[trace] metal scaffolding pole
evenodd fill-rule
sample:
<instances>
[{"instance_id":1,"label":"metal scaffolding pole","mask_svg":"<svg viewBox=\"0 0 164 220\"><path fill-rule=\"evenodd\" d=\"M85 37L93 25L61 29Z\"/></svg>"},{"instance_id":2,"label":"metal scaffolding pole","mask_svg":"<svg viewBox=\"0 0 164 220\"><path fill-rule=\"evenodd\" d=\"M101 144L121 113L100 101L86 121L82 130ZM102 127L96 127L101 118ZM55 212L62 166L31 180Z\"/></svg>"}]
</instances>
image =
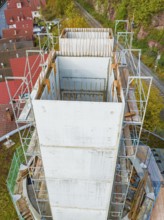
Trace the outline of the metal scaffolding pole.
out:
<instances>
[{"instance_id":1,"label":"metal scaffolding pole","mask_svg":"<svg viewBox=\"0 0 164 220\"><path fill-rule=\"evenodd\" d=\"M127 45L128 49L121 48L121 51L115 53L115 59L114 59L118 66L118 72L122 70L123 67L125 72L128 63L132 67L132 73L129 77L128 71L126 75L127 80L124 93L125 101L125 108L123 125L122 134L122 138L120 144L117 163L116 168L112 194L109 211L108 220L113 219L119 220L124 217L125 205L130 185L130 181L132 177L134 168L135 168L134 163L140 141L141 134L144 120L152 83L152 77L147 77L141 76L140 69L140 62L141 50L132 49ZM137 66L134 62L132 52L138 52L138 61ZM122 35L126 37L128 33L132 36L130 32L126 32L122 33L119 32L117 36L117 44L120 36ZM125 77L123 72L119 74L122 78ZM127 57L130 57L126 63ZM124 63L120 62L125 59Z\"/></svg>"},{"instance_id":2,"label":"metal scaffolding pole","mask_svg":"<svg viewBox=\"0 0 164 220\"><path fill-rule=\"evenodd\" d=\"M26 53L26 64L25 66L24 77L6 77L5 79L8 92L17 128L21 128L22 124L30 125L23 131L19 131L19 135L25 161L22 162L23 166L27 167L27 175L31 180L32 192L31 196L34 196L37 209L40 216L48 219L52 219L51 211L50 208L48 195L42 162L37 132L35 125L35 119L33 111L32 100L36 97L31 94L34 87L33 80L36 70L34 72L33 67L37 61L37 65L38 63L37 69L41 67L43 69L40 71L45 73L42 75L46 75L45 60L44 54L43 50L27 50ZM39 54L33 64L30 63L29 54L38 52ZM17 86L17 91L13 94L11 90L9 81L12 80ZM17 176L20 172L19 166L15 177L13 178L18 178ZM44 80L44 76L39 79ZM38 56L39 58L39 65L38 62ZM15 202L14 205L18 205ZM17 210L19 209L17 206Z\"/></svg>"}]
</instances>

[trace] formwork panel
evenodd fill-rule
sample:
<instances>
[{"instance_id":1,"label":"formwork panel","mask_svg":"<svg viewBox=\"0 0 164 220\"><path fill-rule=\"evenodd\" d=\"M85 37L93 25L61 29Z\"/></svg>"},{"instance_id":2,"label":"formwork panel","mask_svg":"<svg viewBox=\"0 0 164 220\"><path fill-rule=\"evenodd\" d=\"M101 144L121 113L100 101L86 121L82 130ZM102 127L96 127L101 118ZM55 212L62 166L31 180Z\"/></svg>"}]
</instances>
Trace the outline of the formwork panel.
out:
<instances>
[{"instance_id":1,"label":"formwork panel","mask_svg":"<svg viewBox=\"0 0 164 220\"><path fill-rule=\"evenodd\" d=\"M68 220L96 220L96 219L100 220L104 220L106 215L105 211L97 210L80 209L76 209L66 208L68 209L60 208L52 208L52 209L53 214L55 211L54 219L58 219L63 220L67 219Z\"/></svg>"},{"instance_id":2,"label":"formwork panel","mask_svg":"<svg viewBox=\"0 0 164 220\"><path fill-rule=\"evenodd\" d=\"M101 31L97 32L99 31L92 32L94 31L90 32L82 32L78 31L78 32L67 31L66 34L66 38L80 38L84 39L91 38L95 38L102 39L100 38L104 39L107 38L105 39L109 39L109 33L107 32L99 32Z\"/></svg>"},{"instance_id":3,"label":"formwork panel","mask_svg":"<svg viewBox=\"0 0 164 220\"><path fill-rule=\"evenodd\" d=\"M113 47L114 41L112 30L107 28L105 29L96 29L88 28L86 29L64 29L59 39L59 41L60 49L59 54L63 55L74 56L102 56L102 57L107 56L107 57L112 56Z\"/></svg>"},{"instance_id":4,"label":"formwork panel","mask_svg":"<svg viewBox=\"0 0 164 220\"><path fill-rule=\"evenodd\" d=\"M110 62L110 58L104 58L98 57L100 58L94 57L59 57L61 56L57 57L57 62L59 63L59 67L60 77L70 76L71 77L82 77L105 78L107 77L108 69Z\"/></svg>"},{"instance_id":5,"label":"formwork panel","mask_svg":"<svg viewBox=\"0 0 164 220\"><path fill-rule=\"evenodd\" d=\"M59 55L70 56L89 56L106 57L111 57L113 52L113 39L97 39L93 38L87 39L64 39L60 38L59 40L59 44L60 48Z\"/></svg>"},{"instance_id":6,"label":"formwork panel","mask_svg":"<svg viewBox=\"0 0 164 220\"><path fill-rule=\"evenodd\" d=\"M107 103L103 102L99 103L95 102L84 102L62 101L34 100L33 102L35 115L36 119L40 142L41 146L58 146L91 148L107 149L109 150L118 148L119 134L122 123L123 107L123 103Z\"/></svg>"},{"instance_id":7,"label":"formwork panel","mask_svg":"<svg viewBox=\"0 0 164 220\"><path fill-rule=\"evenodd\" d=\"M112 183L103 182L87 181L79 179L65 179L61 180L59 179L54 180L48 179L47 182L48 191L51 204L52 207L63 207L72 208L77 209L75 208L98 209L108 209L108 204L109 194L111 193Z\"/></svg>"},{"instance_id":8,"label":"formwork panel","mask_svg":"<svg viewBox=\"0 0 164 220\"><path fill-rule=\"evenodd\" d=\"M115 169L118 149L121 132L121 127L124 107L123 103L88 102L68 101L52 101L34 100L33 103L35 116L41 151L47 186L53 218L57 220L66 219L77 219L77 215L81 214L76 210L79 209L81 213L82 219L99 219L106 220L107 218L112 188ZM86 209L91 211L92 215L87 214ZM57 212L58 208L62 208L62 211Z\"/></svg>"},{"instance_id":9,"label":"formwork panel","mask_svg":"<svg viewBox=\"0 0 164 220\"><path fill-rule=\"evenodd\" d=\"M81 148L81 149L76 148L72 149L65 147L60 148L50 147L44 147L42 146L41 150L43 159L45 164L45 167L47 167L46 177L53 179L64 179L69 178L90 180L109 181L113 179L113 173L115 168L116 158L116 150L106 151L98 151L85 149ZM110 173L109 171L110 168Z\"/></svg>"}]
</instances>

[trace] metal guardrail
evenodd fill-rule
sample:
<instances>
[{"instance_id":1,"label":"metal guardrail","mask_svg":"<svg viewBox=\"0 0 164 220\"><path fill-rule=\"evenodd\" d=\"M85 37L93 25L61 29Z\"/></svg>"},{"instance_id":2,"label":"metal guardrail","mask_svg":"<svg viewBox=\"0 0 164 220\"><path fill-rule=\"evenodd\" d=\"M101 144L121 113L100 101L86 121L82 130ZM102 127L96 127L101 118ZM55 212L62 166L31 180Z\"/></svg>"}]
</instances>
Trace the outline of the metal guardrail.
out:
<instances>
[{"instance_id":1,"label":"metal guardrail","mask_svg":"<svg viewBox=\"0 0 164 220\"><path fill-rule=\"evenodd\" d=\"M154 136L158 138L162 141L164 141L164 138L160 136L155 133L150 131L143 128L143 132L146 132L153 135Z\"/></svg>"},{"instance_id":2,"label":"metal guardrail","mask_svg":"<svg viewBox=\"0 0 164 220\"><path fill-rule=\"evenodd\" d=\"M26 125L16 129L8 133L1 137L0 138L0 142L4 141L6 138L6 136L10 136L9 137L15 134L19 131L21 131L31 126L31 123L30 125Z\"/></svg>"}]
</instances>

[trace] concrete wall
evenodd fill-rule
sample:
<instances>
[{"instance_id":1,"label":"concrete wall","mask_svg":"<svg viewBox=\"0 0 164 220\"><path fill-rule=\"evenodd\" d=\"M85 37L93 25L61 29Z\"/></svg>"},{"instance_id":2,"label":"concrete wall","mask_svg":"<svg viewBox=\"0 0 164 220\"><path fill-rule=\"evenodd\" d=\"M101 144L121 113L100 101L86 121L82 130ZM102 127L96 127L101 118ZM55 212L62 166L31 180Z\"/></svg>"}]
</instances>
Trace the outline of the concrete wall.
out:
<instances>
[{"instance_id":1,"label":"concrete wall","mask_svg":"<svg viewBox=\"0 0 164 220\"><path fill-rule=\"evenodd\" d=\"M113 90L114 75L113 71L112 69L110 75L109 73L108 87L107 96L107 100L108 102L112 102L113 98L113 94L114 95L112 90ZM114 92L116 92L115 90Z\"/></svg>"},{"instance_id":2,"label":"concrete wall","mask_svg":"<svg viewBox=\"0 0 164 220\"><path fill-rule=\"evenodd\" d=\"M112 30L108 28L103 28L105 29L99 28L82 28L84 29L76 28L66 28L62 33L59 39L60 52L58 52L62 55L67 56L89 56L108 57L112 56L113 47L114 41Z\"/></svg>"},{"instance_id":3,"label":"concrete wall","mask_svg":"<svg viewBox=\"0 0 164 220\"><path fill-rule=\"evenodd\" d=\"M55 80L55 75L53 69L52 70L49 77L50 83L50 91L48 91L48 87L46 85L45 87L41 97L42 100L56 100L57 98L57 88Z\"/></svg>"},{"instance_id":4,"label":"concrete wall","mask_svg":"<svg viewBox=\"0 0 164 220\"><path fill-rule=\"evenodd\" d=\"M110 68L110 58L85 57L61 57L59 56L56 61L58 68L60 80L60 89L62 92L62 98L64 93L68 91L74 91L79 92L77 91L83 92L87 91L92 92L102 92L99 94L94 94L94 96L93 100L96 101L103 101L104 92L104 94L109 93L110 89L108 85L108 92L106 91L107 87L107 81L109 77L108 76L110 73L112 76L113 72L109 73ZM85 93L83 97L81 94L77 96L77 100L82 100L89 101L91 97L93 93L90 95ZM112 80L109 85L113 84L113 77L110 77L110 80Z\"/></svg>"},{"instance_id":5,"label":"concrete wall","mask_svg":"<svg viewBox=\"0 0 164 220\"><path fill-rule=\"evenodd\" d=\"M102 220L106 219L105 216L105 211L97 210L92 211L94 210L72 209L56 208L52 208L52 212L56 211L56 219L65 220Z\"/></svg>"},{"instance_id":6,"label":"concrete wall","mask_svg":"<svg viewBox=\"0 0 164 220\"><path fill-rule=\"evenodd\" d=\"M60 38L59 41L60 51L58 52L62 55L69 56L95 56L104 57L108 57L112 56L113 46L113 39L78 39L70 38L66 39Z\"/></svg>"},{"instance_id":7,"label":"concrete wall","mask_svg":"<svg viewBox=\"0 0 164 220\"><path fill-rule=\"evenodd\" d=\"M79 90L79 95L76 95L76 100L87 101L104 101L104 95L107 96L107 101L113 101L113 92L112 92L114 77L113 72L110 67L111 63L110 58L85 57L61 57L57 57L55 62L56 66L56 73L55 75L53 68L49 76L50 84L50 93L46 85L41 98L41 99L46 100L75 100L75 97L68 94L69 91L73 91L78 92ZM90 91L91 94L85 93L85 91ZM84 94L80 94L82 90ZM116 97L116 90L114 95ZM97 93L91 93L96 91ZM117 101L117 99L114 100Z\"/></svg>"},{"instance_id":8,"label":"concrete wall","mask_svg":"<svg viewBox=\"0 0 164 220\"><path fill-rule=\"evenodd\" d=\"M70 31L66 32L66 38L74 38L78 39L76 38L87 39L91 38L94 39L96 38L101 39L109 39L109 32L102 32L98 31L92 32L83 32L77 31L79 32L73 32Z\"/></svg>"},{"instance_id":9,"label":"concrete wall","mask_svg":"<svg viewBox=\"0 0 164 220\"><path fill-rule=\"evenodd\" d=\"M55 220L107 220L110 199L116 163L118 149L120 137L124 105L121 103L108 103L82 102L50 101L34 100L33 104L43 163L52 213Z\"/></svg>"}]
</instances>

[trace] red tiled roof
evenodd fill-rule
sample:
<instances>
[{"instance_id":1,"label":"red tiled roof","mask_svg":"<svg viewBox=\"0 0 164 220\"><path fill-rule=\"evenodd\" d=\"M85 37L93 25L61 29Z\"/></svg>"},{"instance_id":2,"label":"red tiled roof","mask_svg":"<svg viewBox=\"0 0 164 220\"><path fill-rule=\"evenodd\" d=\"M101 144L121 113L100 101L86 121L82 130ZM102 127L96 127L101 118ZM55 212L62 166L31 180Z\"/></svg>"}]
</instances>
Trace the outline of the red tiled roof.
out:
<instances>
[{"instance_id":1,"label":"red tiled roof","mask_svg":"<svg viewBox=\"0 0 164 220\"><path fill-rule=\"evenodd\" d=\"M28 69L27 67L25 72L26 58L24 57L20 57L22 58L16 58L10 59L11 68L12 70L13 76L21 77L26 76L30 81L30 77L27 77ZM31 68L31 74L33 86L35 84L41 71L40 63L41 59L39 55L32 55L34 56L29 56L29 61ZM6 84L5 82L0 82L0 104L8 104L10 100L9 97L7 89ZM20 85L22 81L23 80L14 80L12 81L8 81L9 86L12 97L15 94ZM45 56L45 60L47 58L48 54L46 54ZM14 98L18 98L18 95L17 97ZM25 76L24 74L25 73Z\"/></svg>"},{"instance_id":2,"label":"red tiled roof","mask_svg":"<svg viewBox=\"0 0 164 220\"><path fill-rule=\"evenodd\" d=\"M14 120L10 121L7 117L6 112L6 108L9 108L11 113L12 113L11 107L9 104L10 99L8 93L7 89L6 84L5 82L0 82L0 118L1 116L0 125L0 137L13 130L16 129L16 125ZM24 57L22 58L18 58L10 59L11 67L12 68L13 76L20 76L20 77L24 76L24 71L26 62L26 58ZM29 56L29 61L31 68L32 66L31 70L33 81L32 79L33 85L34 85L41 71L41 67L39 66L41 58L37 55L32 55L34 56ZM9 86L10 90L12 96L14 96L21 84L22 80L15 80L11 81L8 81ZM44 55L45 59L48 57L48 54ZM19 93L18 95L14 98L18 98ZM35 72L35 76L34 74Z\"/></svg>"},{"instance_id":3,"label":"red tiled roof","mask_svg":"<svg viewBox=\"0 0 164 220\"><path fill-rule=\"evenodd\" d=\"M16 22L16 28L19 29L31 29L33 32L33 21L31 20L26 20L22 21Z\"/></svg>"},{"instance_id":4,"label":"red tiled roof","mask_svg":"<svg viewBox=\"0 0 164 220\"><path fill-rule=\"evenodd\" d=\"M32 10L32 11L36 11L41 7L45 7L46 5L46 1L44 0L31 0L30 2L30 6Z\"/></svg>"},{"instance_id":5,"label":"red tiled roof","mask_svg":"<svg viewBox=\"0 0 164 220\"><path fill-rule=\"evenodd\" d=\"M25 72L26 61L27 63L26 57L22 57L20 58L14 58L10 59L10 65L12 70L13 76L18 76L22 77L25 76L30 80L30 76L26 73L28 73L29 69L27 67ZM34 85L41 71L41 66L39 65L41 61L41 59L40 55L31 55L33 56L29 56L29 62L31 69L31 74L33 85ZM45 60L48 56L48 54L45 54ZM28 75L28 78L27 76Z\"/></svg>"},{"instance_id":6,"label":"red tiled roof","mask_svg":"<svg viewBox=\"0 0 164 220\"><path fill-rule=\"evenodd\" d=\"M17 8L17 3L20 3L22 8L25 7L29 7L27 6L31 7L32 11L35 11L39 9L39 7L45 7L46 3L46 1L44 0L29 0L31 1L27 0L20 0L22 1L18 0L8 0L7 3L7 8L10 9Z\"/></svg>"},{"instance_id":7,"label":"red tiled roof","mask_svg":"<svg viewBox=\"0 0 164 220\"><path fill-rule=\"evenodd\" d=\"M7 104L1 105L0 103L0 118L1 116L0 123L0 137L6 134L15 129L16 129L16 125L14 120L10 121L7 117L6 110L6 108L9 108L11 115L12 113L11 105Z\"/></svg>"},{"instance_id":8,"label":"red tiled roof","mask_svg":"<svg viewBox=\"0 0 164 220\"><path fill-rule=\"evenodd\" d=\"M32 12L30 7L22 7L24 8L19 8L7 9L4 11L6 20L6 22L8 25L12 25L16 23L17 21L28 20L32 20Z\"/></svg>"},{"instance_id":9,"label":"red tiled roof","mask_svg":"<svg viewBox=\"0 0 164 220\"><path fill-rule=\"evenodd\" d=\"M8 0L7 3L7 8L10 9L17 8L17 3L21 3L22 8L23 7L25 7L29 6L29 1L27 0Z\"/></svg>"},{"instance_id":10,"label":"red tiled roof","mask_svg":"<svg viewBox=\"0 0 164 220\"><path fill-rule=\"evenodd\" d=\"M2 30L3 38L12 38L16 37L17 33L16 34L16 29L12 28L13 29L4 29Z\"/></svg>"},{"instance_id":11,"label":"red tiled roof","mask_svg":"<svg viewBox=\"0 0 164 220\"><path fill-rule=\"evenodd\" d=\"M10 100L6 85L6 83L4 82L0 82L0 104L9 104ZM21 81L8 81L9 87L10 87L10 91L12 96L15 94L21 83Z\"/></svg>"},{"instance_id":12,"label":"red tiled roof","mask_svg":"<svg viewBox=\"0 0 164 220\"><path fill-rule=\"evenodd\" d=\"M9 39L14 38L23 37L27 39L31 40L33 36L33 21L31 20L24 20L26 21L22 21L16 22L16 28L3 29L2 31L3 35L3 38L11 38Z\"/></svg>"},{"instance_id":13,"label":"red tiled roof","mask_svg":"<svg viewBox=\"0 0 164 220\"><path fill-rule=\"evenodd\" d=\"M41 71L41 65L40 67L41 59L40 55L31 55L33 56L29 56L29 60L30 70L31 74L29 74L29 70L27 64L27 59L25 57L17 58L10 59L10 64L12 71L13 76L23 77L23 76L27 77L28 82L30 82L32 78L32 85L29 83L30 90L31 92L31 86L33 85L34 86L36 82ZM47 59L48 55L49 54L45 54L45 59ZM25 70L26 68L26 72Z\"/></svg>"},{"instance_id":14,"label":"red tiled roof","mask_svg":"<svg viewBox=\"0 0 164 220\"><path fill-rule=\"evenodd\" d=\"M18 37L25 38L27 40L32 40L33 36L33 30L30 28L23 28L25 29L21 28L23 29L11 28L13 29L4 29L2 30L3 38L9 39L20 38Z\"/></svg>"}]
</instances>

